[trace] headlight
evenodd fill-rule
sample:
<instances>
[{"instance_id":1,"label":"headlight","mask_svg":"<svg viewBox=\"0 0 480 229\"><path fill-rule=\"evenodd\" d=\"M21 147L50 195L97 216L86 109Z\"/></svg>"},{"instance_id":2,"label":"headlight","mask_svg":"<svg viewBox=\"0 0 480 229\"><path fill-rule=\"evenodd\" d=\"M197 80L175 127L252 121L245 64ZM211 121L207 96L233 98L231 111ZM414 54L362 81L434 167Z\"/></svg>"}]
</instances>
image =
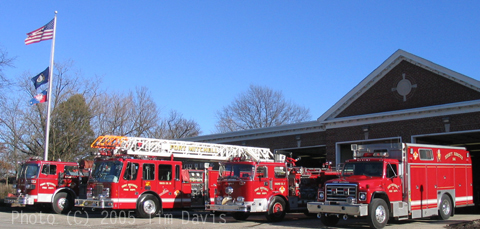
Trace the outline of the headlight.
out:
<instances>
[{"instance_id":1,"label":"headlight","mask_svg":"<svg viewBox=\"0 0 480 229\"><path fill-rule=\"evenodd\" d=\"M347 199L347 203L350 204L355 204L355 198L351 197L348 197Z\"/></svg>"},{"instance_id":2,"label":"headlight","mask_svg":"<svg viewBox=\"0 0 480 229\"><path fill-rule=\"evenodd\" d=\"M86 193L87 199L91 199L93 196L93 188L90 187L89 189L88 187Z\"/></svg>"},{"instance_id":3,"label":"headlight","mask_svg":"<svg viewBox=\"0 0 480 229\"><path fill-rule=\"evenodd\" d=\"M108 188L104 188L102 191L103 196L107 198L109 197L109 195L110 189Z\"/></svg>"},{"instance_id":4,"label":"headlight","mask_svg":"<svg viewBox=\"0 0 480 229\"><path fill-rule=\"evenodd\" d=\"M367 196L366 192L360 192L359 195L359 200L362 201L366 201L367 197Z\"/></svg>"},{"instance_id":5,"label":"headlight","mask_svg":"<svg viewBox=\"0 0 480 229\"><path fill-rule=\"evenodd\" d=\"M237 198L237 202L244 202L245 198L244 200L244 197L240 196L238 197Z\"/></svg>"},{"instance_id":6,"label":"headlight","mask_svg":"<svg viewBox=\"0 0 480 229\"><path fill-rule=\"evenodd\" d=\"M233 193L233 188L230 186L228 186L227 188L226 186L225 193L229 195Z\"/></svg>"},{"instance_id":7,"label":"headlight","mask_svg":"<svg viewBox=\"0 0 480 229\"><path fill-rule=\"evenodd\" d=\"M318 194L318 200L324 200L325 196L323 191L320 191Z\"/></svg>"}]
</instances>

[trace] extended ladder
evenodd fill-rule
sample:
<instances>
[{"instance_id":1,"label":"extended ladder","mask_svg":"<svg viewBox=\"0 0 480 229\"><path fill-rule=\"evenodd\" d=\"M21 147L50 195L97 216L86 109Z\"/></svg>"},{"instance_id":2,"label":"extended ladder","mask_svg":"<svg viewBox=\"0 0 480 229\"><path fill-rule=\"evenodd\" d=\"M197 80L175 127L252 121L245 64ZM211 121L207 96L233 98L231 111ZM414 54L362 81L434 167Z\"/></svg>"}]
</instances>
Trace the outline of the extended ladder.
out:
<instances>
[{"instance_id":1,"label":"extended ladder","mask_svg":"<svg viewBox=\"0 0 480 229\"><path fill-rule=\"evenodd\" d=\"M176 158L183 158L198 159L214 161L226 161L235 157L247 157L254 161L261 162L259 161L269 162L273 162L273 155L270 149L266 148L239 146L209 143L205 143L182 141L136 137L115 136L108 135L98 137L91 145L92 148L113 149L116 153L123 152L132 155L167 157L173 156Z\"/></svg>"}]
</instances>

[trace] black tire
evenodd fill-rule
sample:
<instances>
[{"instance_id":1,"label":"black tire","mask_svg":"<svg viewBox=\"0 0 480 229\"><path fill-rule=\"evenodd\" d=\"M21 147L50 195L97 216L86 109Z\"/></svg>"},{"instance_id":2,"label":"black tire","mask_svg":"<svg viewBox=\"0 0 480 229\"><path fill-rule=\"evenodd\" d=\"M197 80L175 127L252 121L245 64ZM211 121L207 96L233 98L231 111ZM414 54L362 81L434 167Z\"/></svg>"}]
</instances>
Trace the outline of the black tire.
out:
<instances>
[{"instance_id":1,"label":"black tire","mask_svg":"<svg viewBox=\"0 0 480 229\"><path fill-rule=\"evenodd\" d=\"M52 208L55 213L60 214L68 214L68 212L70 212L74 205L74 197L65 192L60 192L55 195L54 200L52 204Z\"/></svg>"},{"instance_id":2,"label":"black tire","mask_svg":"<svg viewBox=\"0 0 480 229\"><path fill-rule=\"evenodd\" d=\"M236 212L232 213L233 218L237 220L242 220L242 221L247 219L249 217L250 213L248 212Z\"/></svg>"},{"instance_id":3,"label":"black tire","mask_svg":"<svg viewBox=\"0 0 480 229\"><path fill-rule=\"evenodd\" d=\"M388 221L389 217L389 209L386 203L383 199L380 199L376 198L378 199L373 199L371 203L369 205L368 213L369 213L367 218L369 223L370 227L375 228L384 228L386 225Z\"/></svg>"},{"instance_id":4,"label":"black tire","mask_svg":"<svg viewBox=\"0 0 480 229\"><path fill-rule=\"evenodd\" d=\"M340 218L335 215L330 215L328 216L322 215L320 219L320 220L324 226L331 227L335 226L338 223L339 219Z\"/></svg>"},{"instance_id":5,"label":"black tire","mask_svg":"<svg viewBox=\"0 0 480 229\"><path fill-rule=\"evenodd\" d=\"M35 210L35 211L43 213L48 213L52 212L52 204L46 203L35 203L33 206Z\"/></svg>"},{"instance_id":6,"label":"black tire","mask_svg":"<svg viewBox=\"0 0 480 229\"><path fill-rule=\"evenodd\" d=\"M278 222L283 220L285 216L286 212L286 205L284 200L280 197L274 197L274 198L269 207L266 216L267 220L271 222Z\"/></svg>"},{"instance_id":7,"label":"black tire","mask_svg":"<svg viewBox=\"0 0 480 229\"><path fill-rule=\"evenodd\" d=\"M150 194L146 194L141 196L141 197L137 203L136 214L139 218L152 218L156 216L160 211L161 207L160 205L160 201L154 196Z\"/></svg>"},{"instance_id":8,"label":"black tire","mask_svg":"<svg viewBox=\"0 0 480 229\"><path fill-rule=\"evenodd\" d=\"M452 213L452 210L453 208L451 199L446 195L442 195L442 196L439 208L438 213L439 218L445 220L449 219Z\"/></svg>"}]
</instances>

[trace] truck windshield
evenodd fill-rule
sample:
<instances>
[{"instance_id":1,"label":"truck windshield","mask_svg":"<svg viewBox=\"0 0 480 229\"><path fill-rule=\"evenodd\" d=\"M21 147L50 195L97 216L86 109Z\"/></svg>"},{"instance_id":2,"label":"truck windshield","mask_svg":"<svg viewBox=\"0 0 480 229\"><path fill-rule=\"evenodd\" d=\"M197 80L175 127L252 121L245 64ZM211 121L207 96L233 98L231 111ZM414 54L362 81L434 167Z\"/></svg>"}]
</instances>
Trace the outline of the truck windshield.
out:
<instances>
[{"instance_id":1,"label":"truck windshield","mask_svg":"<svg viewBox=\"0 0 480 229\"><path fill-rule=\"evenodd\" d=\"M254 165L244 164L226 163L228 164L221 165L219 169L220 178L239 178L243 180L252 180L254 173Z\"/></svg>"},{"instance_id":2,"label":"truck windshield","mask_svg":"<svg viewBox=\"0 0 480 229\"><path fill-rule=\"evenodd\" d=\"M39 172L39 165L37 164L23 164L21 169L20 172L20 178L36 178Z\"/></svg>"},{"instance_id":3,"label":"truck windshield","mask_svg":"<svg viewBox=\"0 0 480 229\"><path fill-rule=\"evenodd\" d=\"M122 171L123 163L119 161L98 161L94 163L94 166L92 174L92 179L98 182L118 182L121 171Z\"/></svg>"},{"instance_id":4,"label":"truck windshield","mask_svg":"<svg viewBox=\"0 0 480 229\"><path fill-rule=\"evenodd\" d=\"M344 165L343 171L342 175L345 177L357 175L362 175L376 177L382 177L383 173L383 162L349 162Z\"/></svg>"}]
</instances>

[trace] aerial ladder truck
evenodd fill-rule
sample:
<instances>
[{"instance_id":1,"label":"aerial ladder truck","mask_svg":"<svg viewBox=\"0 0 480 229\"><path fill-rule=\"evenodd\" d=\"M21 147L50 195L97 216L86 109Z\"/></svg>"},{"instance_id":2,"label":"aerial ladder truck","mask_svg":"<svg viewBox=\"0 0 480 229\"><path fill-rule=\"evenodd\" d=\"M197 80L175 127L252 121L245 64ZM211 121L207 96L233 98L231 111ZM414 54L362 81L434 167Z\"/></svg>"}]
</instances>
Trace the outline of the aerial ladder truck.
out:
<instances>
[{"instance_id":1,"label":"aerial ladder truck","mask_svg":"<svg viewBox=\"0 0 480 229\"><path fill-rule=\"evenodd\" d=\"M83 208L135 210L137 216L142 218L153 217L164 209L183 208L189 208L213 201L213 192L209 196L209 187L216 187L218 173L209 166L204 170L182 166L188 161L219 162L225 162L233 158L245 158L256 161L273 161L273 155L269 148L264 148L182 141L135 137L115 136L99 136L90 146L98 150L92 173L88 182L86 198L75 198L75 206ZM212 192L216 189L210 189Z\"/></svg>"}]
</instances>

